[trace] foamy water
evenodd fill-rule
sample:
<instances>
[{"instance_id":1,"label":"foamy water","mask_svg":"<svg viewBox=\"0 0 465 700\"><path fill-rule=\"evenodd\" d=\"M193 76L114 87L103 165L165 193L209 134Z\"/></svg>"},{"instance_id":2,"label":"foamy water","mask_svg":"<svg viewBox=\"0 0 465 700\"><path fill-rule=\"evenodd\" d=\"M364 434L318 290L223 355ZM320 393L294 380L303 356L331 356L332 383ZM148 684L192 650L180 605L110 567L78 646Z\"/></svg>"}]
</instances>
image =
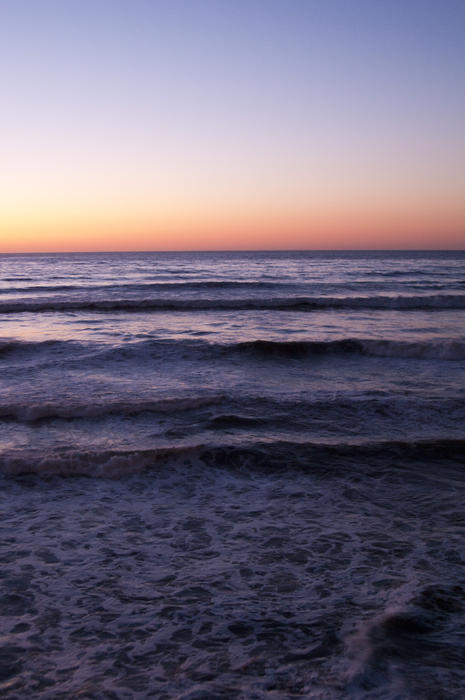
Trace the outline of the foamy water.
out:
<instances>
[{"instance_id":1,"label":"foamy water","mask_svg":"<svg viewBox=\"0 0 465 700\"><path fill-rule=\"evenodd\" d=\"M465 682L463 543L465 384L465 253L207 253L0 256L0 468L2 488L0 690L6 697L229 698L461 698Z\"/></svg>"}]
</instances>

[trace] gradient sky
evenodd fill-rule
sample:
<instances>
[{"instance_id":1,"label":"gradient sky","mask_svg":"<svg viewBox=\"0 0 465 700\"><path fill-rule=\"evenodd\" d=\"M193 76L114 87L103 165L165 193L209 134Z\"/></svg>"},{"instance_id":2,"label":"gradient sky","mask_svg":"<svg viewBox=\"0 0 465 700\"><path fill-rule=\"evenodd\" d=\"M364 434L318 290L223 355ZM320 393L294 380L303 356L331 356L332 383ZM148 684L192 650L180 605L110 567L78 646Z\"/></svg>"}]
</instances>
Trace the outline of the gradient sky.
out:
<instances>
[{"instance_id":1,"label":"gradient sky","mask_svg":"<svg viewBox=\"0 0 465 700\"><path fill-rule=\"evenodd\" d=\"M342 248L465 248L465 0L0 0L0 252L67 250Z\"/></svg>"}]
</instances>

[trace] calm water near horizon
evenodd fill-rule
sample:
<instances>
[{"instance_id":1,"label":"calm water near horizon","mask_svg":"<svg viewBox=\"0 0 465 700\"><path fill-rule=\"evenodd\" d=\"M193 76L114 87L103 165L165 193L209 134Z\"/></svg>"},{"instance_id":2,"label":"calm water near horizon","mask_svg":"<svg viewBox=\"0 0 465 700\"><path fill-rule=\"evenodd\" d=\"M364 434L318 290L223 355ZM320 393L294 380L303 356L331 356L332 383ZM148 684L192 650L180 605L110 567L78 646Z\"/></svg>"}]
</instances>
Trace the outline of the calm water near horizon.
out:
<instances>
[{"instance_id":1,"label":"calm water near horizon","mask_svg":"<svg viewBox=\"0 0 465 700\"><path fill-rule=\"evenodd\" d=\"M465 383L465 251L117 253L0 255L0 465L3 520L0 554L2 584L0 692L7 697L184 698L461 698L465 681L464 611Z\"/></svg>"}]
</instances>

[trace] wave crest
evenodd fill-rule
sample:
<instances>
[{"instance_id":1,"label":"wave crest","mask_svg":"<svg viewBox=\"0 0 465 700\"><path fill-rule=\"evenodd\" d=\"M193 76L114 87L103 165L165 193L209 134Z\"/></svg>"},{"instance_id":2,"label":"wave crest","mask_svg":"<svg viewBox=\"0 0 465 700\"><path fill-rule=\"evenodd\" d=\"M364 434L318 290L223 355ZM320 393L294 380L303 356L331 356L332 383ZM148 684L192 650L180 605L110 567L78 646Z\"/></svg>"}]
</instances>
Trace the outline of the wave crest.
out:
<instances>
[{"instance_id":1,"label":"wave crest","mask_svg":"<svg viewBox=\"0 0 465 700\"><path fill-rule=\"evenodd\" d=\"M0 302L0 313L75 311L96 311L100 312L111 311L138 312L215 310L219 311L238 310L275 310L308 312L323 309L357 309L418 311L419 310L439 310L465 309L465 295L461 294L403 296L339 297L294 297L267 299L260 298L238 299L155 299L151 298L129 299L105 299L59 300L55 299L33 300L20 300Z\"/></svg>"},{"instance_id":2,"label":"wave crest","mask_svg":"<svg viewBox=\"0 0 465 700\"><path fill-rule=\"evenodd\" d=\"M332 340L298 340L294 341L258 339L234 343L216 343L199 340L183 340L155 339L151 338L121 345L109 345L105 343L82 343L75 341L48 340L42 341L0 340L0 360L30 357L34 359L38 354L45 358L60 354L60 361L81 359L85 356L86 363L139 360L148 359L185 358L187 352L190 358L210 359L227 357L240 353L263 359L272 358L302 359L314 356L355 354L367 356L406 359L432 359L458 361L465 359L465 340L455 338L402 341L386 338L343 338Z\"/></svg>"},{"instance_id":3,"label":"wave crest","mask_svg":"<svg viewBox=\"0 0 465 700\"><path fill-rule=\"evenodd\" d=\"M204 468L239 469L268 472L301 470L322 474L334 473L340 470L347 471L347 460L352 460L354 469L394 469L392 459L399 460L401 468L410 462L417 466L420 460L425 469L428 462L449 459L464 465L465 439L439 439L432 440L339 443L303 442L251 442L242 446L227 444L177 446L135 450L125 450L81 451L77 450L55 451L44 454L26 450L0 455L0 473L6 476L33 474L41 476L84 476L106 478L117 478L158 469L167 465L171 468L188 469L196 465Z\"/></svg>"},{"instance_id":4,"label":"wave crest","mask_svg":"<svg viewBox=\"0 0 465 700\"><path fill-rule=\"evenodd\" d=\"M347 339L320 341L275 341L261 340L249 341L231 346L236 351L253 353L258 356L267 357L281 357L298 358L310 355L341 354L358 354L377 357L456 360L465 360L465 341L455 339L435 341L400 341L385 339L361 339L349 338Z\"/></svg>"}]
</instances>

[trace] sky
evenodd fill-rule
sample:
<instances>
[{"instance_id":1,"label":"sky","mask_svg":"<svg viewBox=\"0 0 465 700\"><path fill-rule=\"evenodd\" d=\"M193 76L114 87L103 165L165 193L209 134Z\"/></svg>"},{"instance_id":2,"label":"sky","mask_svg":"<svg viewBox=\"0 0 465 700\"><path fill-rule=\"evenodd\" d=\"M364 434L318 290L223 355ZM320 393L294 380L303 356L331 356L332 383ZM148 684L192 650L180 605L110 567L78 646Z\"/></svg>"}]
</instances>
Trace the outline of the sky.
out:
<instances>
[{"instance_id":1,"label":"sky","mask_svg":"<svg viewBox=\"0 0 465 700\"><path fill-rule=\"evenodd\" d=\"M0 252L115 250L465 248L465 0L0 0Z\"/></svg>"}]
</instances>

